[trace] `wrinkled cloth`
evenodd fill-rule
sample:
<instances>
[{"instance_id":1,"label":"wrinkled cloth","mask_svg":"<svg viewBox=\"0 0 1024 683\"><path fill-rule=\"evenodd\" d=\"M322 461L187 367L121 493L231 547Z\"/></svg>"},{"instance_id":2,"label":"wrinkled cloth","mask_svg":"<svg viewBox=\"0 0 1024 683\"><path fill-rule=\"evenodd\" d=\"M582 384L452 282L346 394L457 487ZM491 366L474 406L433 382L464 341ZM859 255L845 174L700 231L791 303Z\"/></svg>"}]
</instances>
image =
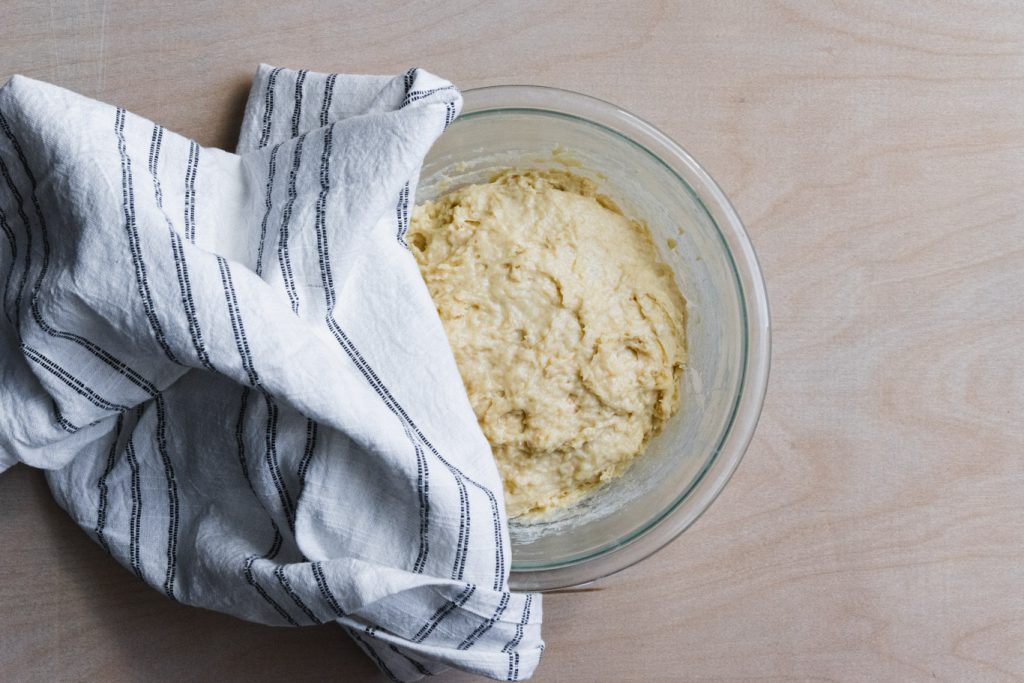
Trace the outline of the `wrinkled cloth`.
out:
<instances>
[{"instance_id":1,"label":"wrinkled cloth","mask_svg":"<svg viewBox=\"0 0 1024 683\"><path fill-rule=\"evenodd\" d=\"M294 626L338 622L389 677L407 682L452 666L507 681L529 677L542 653L540 596L509 592L510 546L499 475L465 393L435 309L404 241L422 157L459 111L462 97L448 82L417 68L396 77L346 76L260 66L252 87L236 154L203 147L139 116L19 75L0 88L0 285L3 297L0 338L0 472L18 462L45 469L55 500L115 559L168 598L266 624Z\"/></svg>"}]
</instances>

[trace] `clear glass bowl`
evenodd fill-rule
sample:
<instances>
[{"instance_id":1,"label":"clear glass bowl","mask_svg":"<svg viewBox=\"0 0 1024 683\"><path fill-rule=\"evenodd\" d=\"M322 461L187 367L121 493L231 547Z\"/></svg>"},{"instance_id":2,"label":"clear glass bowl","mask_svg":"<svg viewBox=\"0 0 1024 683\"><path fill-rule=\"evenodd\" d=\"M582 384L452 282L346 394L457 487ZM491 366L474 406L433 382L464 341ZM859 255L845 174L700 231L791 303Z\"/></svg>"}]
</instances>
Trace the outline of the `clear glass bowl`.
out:
<instances>
[{"instance_id":1,"label":"clear glass bowl","mask_svg":"<svg viewBox=\"0 0 1024 683\"><path fill-rule=\"evenodd\" d=\"M609 103L569 91L533 86L497 86L466 91L463 113L433 147L424 163L416 199L419 203L465 183L484 181L499 168L564 168L589 177L630 216L647 222L664 261L672 267L688 305L689 364L683 376L681 409L621 478L606 484L577 505L541 520L510 522L512 546L512 587L518 590L549 590L585 584L630 566L663 547L693 523L718 495L738 464L754 432L766 389L770 357L769 309L763 282L752 246L738 216L714 181L691 156L654 127Z\"/></svg>"}]
</instances>

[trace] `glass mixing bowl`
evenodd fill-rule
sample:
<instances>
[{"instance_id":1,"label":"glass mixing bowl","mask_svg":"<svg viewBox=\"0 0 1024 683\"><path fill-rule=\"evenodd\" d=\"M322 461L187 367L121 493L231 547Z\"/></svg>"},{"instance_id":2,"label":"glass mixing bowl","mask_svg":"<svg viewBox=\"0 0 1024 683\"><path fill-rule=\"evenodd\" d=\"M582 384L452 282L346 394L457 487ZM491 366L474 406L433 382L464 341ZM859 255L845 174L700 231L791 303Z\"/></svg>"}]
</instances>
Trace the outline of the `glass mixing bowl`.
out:
<instances>
[{"instance_id":1,"label":"glass mixing bowl","mask_svg":"<svg viewBox=\"0 0 1024 683\"><path fill-rule=\"evenodd\" d=\"M511 586L517 590L549 590L585 584L630 566L663 547L693 523L718 495L738 464L754 432L766 389L770 357L769 309L763 282L752 246L738 216L712 178L691 156L653 126L609 103L569 91L535 86L496 86L465 91L464 111L435 145L425 160L416 197L417 204L466 183L486 181L495 170L506 168L562 168L590 178L631 217L647 222L663 260L671 267L688 304L688 365L681 380L681 409L620 478L601 486L579 504L539 520L511 520L512 562Z\"/></svg>"}]
</instances>

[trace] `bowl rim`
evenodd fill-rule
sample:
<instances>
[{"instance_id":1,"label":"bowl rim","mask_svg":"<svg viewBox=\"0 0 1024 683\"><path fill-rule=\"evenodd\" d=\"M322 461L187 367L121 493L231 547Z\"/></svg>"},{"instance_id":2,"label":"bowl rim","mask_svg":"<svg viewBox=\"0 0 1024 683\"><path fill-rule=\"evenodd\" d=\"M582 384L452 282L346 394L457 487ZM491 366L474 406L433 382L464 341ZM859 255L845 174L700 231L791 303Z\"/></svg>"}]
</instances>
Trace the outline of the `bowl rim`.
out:
<instances>
[{"instance_id":1,"label":"bowl rim","mask_svg":"<svg viewBox=\"0 0 1024 683\"><path fill-rule=\"evenodd\" d=\"M674 175L704 210L720 236L732 266L740 299L745 334L737 395L732 411L715 448L693 481L674 500L628 536L606 544L588 554L552 565L516 566L513 559L509 583L514 590L545 591L584 585L631 567L671 543L709 508L736 470L754 434L766 394L771 360L770 310L762 273L748 234L734 207L711 176L689 153L659 129L635 115L607 101L566 89L532 85L497 85L463 90L462 120L500 112L533 112L572 118L614 134L649 155Z\"/></svg>"}]
</instances>

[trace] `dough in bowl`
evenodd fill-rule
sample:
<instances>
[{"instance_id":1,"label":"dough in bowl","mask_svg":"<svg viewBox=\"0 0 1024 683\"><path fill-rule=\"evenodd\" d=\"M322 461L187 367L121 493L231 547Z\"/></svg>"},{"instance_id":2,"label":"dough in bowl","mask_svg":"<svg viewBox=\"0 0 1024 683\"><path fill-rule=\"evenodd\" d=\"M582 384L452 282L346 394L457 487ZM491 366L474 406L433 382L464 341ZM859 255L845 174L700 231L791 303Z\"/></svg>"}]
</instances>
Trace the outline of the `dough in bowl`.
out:
<instances>
[{"instance_id":1,"label":"dough in bowl","mask_svg":"<svg viewBox=\"0 0 1024 683\"><path fill-rule=\"evenodd\" d=\"M678 408L680 379L686 360L686 304L667 265L661 262L646 225L627 217L587 179L567 172L506 170L487 183L464 186L414 208L407 239L439 313L479 424L491 446L504 483L506 508L510 518L571 505L600 483L620 475Z\"/></svg>"}]
</instances>

